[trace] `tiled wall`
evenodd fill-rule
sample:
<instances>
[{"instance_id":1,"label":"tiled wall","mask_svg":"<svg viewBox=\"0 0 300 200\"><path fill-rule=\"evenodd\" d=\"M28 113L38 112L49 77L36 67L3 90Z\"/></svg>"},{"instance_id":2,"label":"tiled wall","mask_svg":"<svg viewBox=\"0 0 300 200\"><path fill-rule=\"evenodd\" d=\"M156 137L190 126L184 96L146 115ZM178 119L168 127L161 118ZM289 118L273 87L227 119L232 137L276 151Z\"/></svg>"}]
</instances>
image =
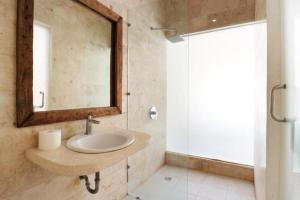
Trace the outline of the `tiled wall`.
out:
<instances>
[{"instance_id":1,"label":"tiled wall","mask_svg":"<svg viewBox=\"0 0 300 200\"><path fill-rule=\"evenodd\" d=\"M99 195L91 195L86 192L84 187L80 185L78 177L65 177L52 174L27 161L24 155L25 150L37 145L37 131L55 128L62 128L64 138L84 131L85 121L78 121L51 125L17 129L13 124L15 120L15 78L16 72L15 68L16 12L17 0L0 0L0 129L0 200L7 200L76 200L88 199L115 200L121 199L127 193L126 172L127 161L125 160L112 167L101 172L101 189ZM163 1L157 0L128 0L124 1L114 0L109 0L103 3L112 4L113 9L123 16L126 23L129 14L132 25L130 29L129 42L131 50L130 54L129 81L129 90L132 94L129 99L129 128L146 132L152 135L151 146L129 159L131 167L129 181L132 188L144 181L163 164L165 147L165 120L166 94L165 89L166 85L165 48L165 43L163 34L159 32L150 32L149 25L161 26L164 21L164 14ZM127 129L127 98L124 94L123 102L124 114L116 116L101 118L102 124L99 126L115 126ZM159 120L151 121L148 117L148 110L152 105L156 105L159 111ZM127 54L125 50L124 57L124 93L127 92ZM127 26L124 22L124 50L127 46Z\"/></svg>"},{"instance_id":2,"label":"tiled wall","mask_svg":"<svg viewBox=\"0 0 300 200\"><path fill-rule=\"evenodd\" d=\"M150 146L144 150L129 158L130 169L129 174L129 190L133 189L144 181L163 164L166 139L165 129L166 121L166 70L165 41L163 33L159 31L151 31L150 26L160 27L173 25L179 29L182 34L188 31L198 31L211 26L206 20L211 16L226 16L223 20L219 21L222 25L230 19L236 19L222 9L229 7L238 9L239 22L254 17L247 9L252 10L254 5L252 0L230 0L233 7L219 2L222 0L211 0L215 5L208 4L208 0L192 0L188 3L183 0L102 0L107 6L112 5L113 9L123 16L125 20L131 23L127 43L127 27L124 22L124 50L129 44L130 50L129 55L129 69L126 62L124 62L124 75L123 79L124 93L127 92L127 74L128 78L128 87L131 94L128 103L125 94L123 103L124 113L117 116L101 118L102 126L115 126L143 131L151 134L152 138ZM100 195L89 195L81 185L77 177L63 177L52 174L30 163L24 156L25 150L37 145L37 131L55 128L61 128L63 132L63 137L66 138L77 133L84 131L85 125L84 121L80 121L18 129L14 128L15 114L15 74L16 6L17 0L0 0L0 138L0 200L51 200L55 199L66 200L99 199L103 200L120 199L127 193L126 172L127 161L125 160L112 167L101 172L102 179ZM156 121L151 121L148 117L148 110L153 105L157 106L160 118ZM211 14L207 11L199 12L204 8L211 8ZM186 11L188 5L191 9L190 16ZM126 50L124 56L124 61L128 59ZM239 12L240 8L246 9L246 12Z\"/></svg>"},{"instance_id":3,"label":"tiled wall","mask_svg":"<svg viewBox=\"0 0 300 200\"><path fill-rule=\"evenodd\" d=\"M265 0L168 0L167 3L168 22L170 27L178 29L178 34L183 34L195 32L232 25L253 21L256 19L265 19L265 10L264 8Z\"/></svg>"}]
</instances>

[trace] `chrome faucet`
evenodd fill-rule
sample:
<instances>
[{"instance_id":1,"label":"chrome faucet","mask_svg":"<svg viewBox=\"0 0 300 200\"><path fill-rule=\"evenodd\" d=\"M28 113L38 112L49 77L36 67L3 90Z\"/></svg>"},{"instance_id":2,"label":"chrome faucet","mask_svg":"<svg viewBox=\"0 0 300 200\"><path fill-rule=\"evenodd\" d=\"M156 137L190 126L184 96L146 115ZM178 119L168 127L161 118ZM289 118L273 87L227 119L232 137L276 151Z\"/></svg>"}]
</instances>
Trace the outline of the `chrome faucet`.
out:
<instances>
[{"instance_id":1,"label":"chrome faucet","mask_svg":"<svg viewBox=\"0 0 300 200\"><path fill-rule=\"evenodd\" d=\"M86 123L86 130L85 135L90 135L92 132L92 124L100 124L100 121L94 120L92 115L90 114L89 113Z\"/></svg>"}]
</instances>

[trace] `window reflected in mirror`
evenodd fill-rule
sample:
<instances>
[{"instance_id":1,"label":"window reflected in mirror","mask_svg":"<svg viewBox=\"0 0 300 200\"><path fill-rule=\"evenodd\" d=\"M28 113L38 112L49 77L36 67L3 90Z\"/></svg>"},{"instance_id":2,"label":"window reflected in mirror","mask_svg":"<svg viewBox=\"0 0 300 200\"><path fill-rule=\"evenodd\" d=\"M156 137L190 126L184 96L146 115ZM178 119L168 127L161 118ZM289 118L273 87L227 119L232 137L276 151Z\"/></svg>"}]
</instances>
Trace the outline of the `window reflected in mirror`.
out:
<instances>
[{"instance_id":1,"label":"window reflected in mirror","mask_svg":"<svg viewBox=\"0 0 300 200\"><path fill-rule=\"evenodd\" d=\"M35 111L45 111L48 109L49 87L48 89L49 73L50 58L51 48L51 40L50 42L51 35L49 27L40 23L34 21L34 29L33 27L34 35L33 47L35 50L33 56L34 63L33 64L33 78L34 76L33 85L33 103Z\"/></svg>"}]
</instances>

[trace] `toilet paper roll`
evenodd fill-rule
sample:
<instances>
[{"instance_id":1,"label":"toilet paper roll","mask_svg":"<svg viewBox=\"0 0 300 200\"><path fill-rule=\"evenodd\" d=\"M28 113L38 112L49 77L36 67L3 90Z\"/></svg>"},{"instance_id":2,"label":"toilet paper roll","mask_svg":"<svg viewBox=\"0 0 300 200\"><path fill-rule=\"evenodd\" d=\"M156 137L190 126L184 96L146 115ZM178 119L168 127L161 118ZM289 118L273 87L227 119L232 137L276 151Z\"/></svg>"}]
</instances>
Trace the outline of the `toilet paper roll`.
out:
<instances>
[{"instance_id":1,"label":"toilet paper roll","mask_svg":"<svg viewBox=\"0 0 300 200\"><path fill-rule=\"evenodd\" d=\"M40 131L38 135L39 140L38 144L38 148L42 150L53 150L58 148L61 144L61 130L48 130L46 131Z\"/></svg>"}]
</instances>

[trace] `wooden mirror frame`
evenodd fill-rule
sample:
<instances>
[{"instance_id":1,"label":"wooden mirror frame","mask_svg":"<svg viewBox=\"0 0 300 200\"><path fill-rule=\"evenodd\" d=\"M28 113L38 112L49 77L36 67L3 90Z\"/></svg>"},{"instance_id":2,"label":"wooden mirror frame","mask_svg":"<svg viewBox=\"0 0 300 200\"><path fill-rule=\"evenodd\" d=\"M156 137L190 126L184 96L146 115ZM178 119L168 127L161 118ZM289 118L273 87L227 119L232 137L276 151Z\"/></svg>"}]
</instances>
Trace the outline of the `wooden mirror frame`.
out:
<instances>
[{"instance_id":1,"label":"wooden mirror frame","mask_svg":"<svg viewBox=\"0 0 300 200\"><path fill-rule=\"evenodd\" d=\"M17 37L16 68L17 68L16 77L16 127L23 127L46 124L86 119L89 114L95 117L99 117L103 116L121 114L122 110L122 63L123 29L123 18L116 13L96 0L73 0L85 6L91 10L91 12L95 12L112 22L112 29L111 72L110 97L111 95L111 107L104 107L86 108L48 111L34 112L33 101L33 32L34 10L34 0L18 0L17 19Z\"/></svg>"}]
</instances>

